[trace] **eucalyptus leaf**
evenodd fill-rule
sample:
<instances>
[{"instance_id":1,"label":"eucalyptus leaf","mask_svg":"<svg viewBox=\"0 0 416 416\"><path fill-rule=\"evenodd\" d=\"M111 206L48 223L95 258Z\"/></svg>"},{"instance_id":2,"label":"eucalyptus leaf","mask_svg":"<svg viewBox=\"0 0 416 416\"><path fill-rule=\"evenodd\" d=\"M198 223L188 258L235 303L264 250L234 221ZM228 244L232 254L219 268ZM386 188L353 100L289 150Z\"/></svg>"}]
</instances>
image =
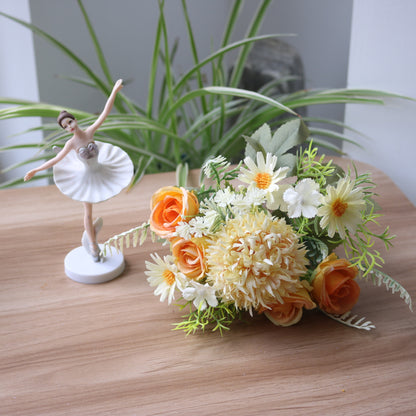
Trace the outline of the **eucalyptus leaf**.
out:
<instances>
[{"instance_id":1,"label":"eucalyptus leaf","mask_svg":"<svg viewBox=\"0 0 416 416\"><path fill-rule=\"evenodd\" d=\"M278 156L283 154L296 146L304 143L310 135L309 130L301 118L298 118L287 122L278 129L276 131L272 138L272 140L274 147L272 153Z\"/></svg>"},{"instance_id":2,"label":"eucalyptus leaf","mask_svg":"<svg viewBox=\"0 0 416 416\"><path fill-rule=\"evenodd\" d=\"M295 155L291 153L284 153L290 150L306 141L309 135L309 130L303 121L298 118L287 122L278 128L272 136L269 124L264 124L249 137L244 137L247 143L245 153L246 157L250 157L252 160L256 160L257 152L261 152L265 158L267 153L277 156L277 161L276 168L285 167L289 167L288 175L293 175L296 169L297 160Z\"/></svg>"},{"instance_id":3,"label":"eucalyptus leaf","mask_svg":"<svg viewBox=\"0 0 416 416\"><path fill-rule=\"evenodd\" d=\"M289 172L288 170L287 176L293 176L296 172L297 161L297 157L293 154L287 153L283 155L281 155L277 158L276 169L283 167L289 167Z\"/></svg>"}]
</instances>

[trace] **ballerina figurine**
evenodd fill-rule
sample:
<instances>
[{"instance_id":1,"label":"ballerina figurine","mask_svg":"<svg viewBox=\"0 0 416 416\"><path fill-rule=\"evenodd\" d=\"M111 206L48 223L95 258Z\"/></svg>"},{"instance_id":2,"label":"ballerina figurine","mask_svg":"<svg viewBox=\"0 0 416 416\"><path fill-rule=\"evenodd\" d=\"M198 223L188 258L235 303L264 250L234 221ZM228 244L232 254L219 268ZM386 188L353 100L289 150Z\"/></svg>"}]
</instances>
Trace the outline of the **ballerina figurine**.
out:
<instances>
[{"instance_id":1,"label":"ballerina figurine","mask_svg":"<svg viewBox=\"0 0 416 416\"><path fill-rule=\"evenodd\" d=\"M58 124L67 131L73 133L72 137L67 141L61 151L54 157L38 167L31 170L25 175L24 180L28 181L38 172L53 167L53 173L54 181L60 191L64 194L75 200L83 202L84 208L84 226L85 230L82 239L83 246L96 262L100 262L100 249L97 243L97 234L102 225L102 220L98 219L94 224L92 214L93 204L104 201L116 195L129 185L133 175L133 164L127 153L120 148L107 143L94 141L94 135L111 111L117 94L123 86L122 80L117 80L102 112L96 121L90 126L84 130L80 128L74 116L65 110L61 111L57 119Z\"/></svg>"}]
</instances>

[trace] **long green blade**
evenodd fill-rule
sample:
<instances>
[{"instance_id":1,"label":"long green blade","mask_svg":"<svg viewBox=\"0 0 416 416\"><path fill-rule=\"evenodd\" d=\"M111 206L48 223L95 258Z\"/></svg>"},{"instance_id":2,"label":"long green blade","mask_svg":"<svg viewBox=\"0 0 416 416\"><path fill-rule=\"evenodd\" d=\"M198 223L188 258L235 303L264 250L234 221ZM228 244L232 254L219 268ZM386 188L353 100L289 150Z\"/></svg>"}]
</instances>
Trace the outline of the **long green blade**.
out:
<instances>
[{"instance_id":1,"label":"long green blade","mask_svg":"<svg viewBox=\"0 0 416 416\"><path fill-rule=\"evenodd\" d=\"M94 72L91 68L66 46L50 35L34 25L0 11L0 15L1 15L31 30L32 32L41 37L56 47L67 56L90 77L94 82L97 88L102 91L105 95L109 95L111 91L107 86Z\"/></svg>"}]
</instances>

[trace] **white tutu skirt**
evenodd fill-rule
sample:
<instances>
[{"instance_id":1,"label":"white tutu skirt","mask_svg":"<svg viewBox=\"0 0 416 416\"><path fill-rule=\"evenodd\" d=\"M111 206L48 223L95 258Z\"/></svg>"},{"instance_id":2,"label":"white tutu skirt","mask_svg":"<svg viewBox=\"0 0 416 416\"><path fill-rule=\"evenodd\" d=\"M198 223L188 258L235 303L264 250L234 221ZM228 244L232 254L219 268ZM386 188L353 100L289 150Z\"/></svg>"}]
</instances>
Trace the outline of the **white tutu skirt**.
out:
<instances>
[{"instance_id":1,"label":"white tutu skirt","mask_svg":"<svg viewBox=\"0 0 416 416\"><path fill-rule=\"evenodd\" d=\"M77 201L96 203L104 201L116 195L129 185L134 172L133 168L133 164L129 156L119 147L106 143L95 141L99 151L97 156L89 159L84 159L80 157L76 151L72 151L67 154L63 160L54 165L53 170L54 181L56 185L62 193Z\"/></svg>"}]
</instances>

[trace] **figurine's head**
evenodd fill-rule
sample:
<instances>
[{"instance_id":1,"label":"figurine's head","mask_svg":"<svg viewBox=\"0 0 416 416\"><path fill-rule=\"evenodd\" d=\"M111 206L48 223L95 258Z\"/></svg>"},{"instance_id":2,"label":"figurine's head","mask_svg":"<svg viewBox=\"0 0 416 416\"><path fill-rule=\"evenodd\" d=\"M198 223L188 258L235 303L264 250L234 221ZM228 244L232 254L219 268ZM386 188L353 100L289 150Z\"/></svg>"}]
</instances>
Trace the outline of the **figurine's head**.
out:
<instances>
[{"instance_id":1,"label":"figurine's head","mask_svg":"<svg viewBox=\"0 0 416 416\"><path fill-rule=\"evenodd\" d=\"M65 110L62 110L59 115L57 119L58 124L64 129L70 132L74 132L76 125L76 120L74 116L70 113Z\"/></svg>"}]
</instances>

